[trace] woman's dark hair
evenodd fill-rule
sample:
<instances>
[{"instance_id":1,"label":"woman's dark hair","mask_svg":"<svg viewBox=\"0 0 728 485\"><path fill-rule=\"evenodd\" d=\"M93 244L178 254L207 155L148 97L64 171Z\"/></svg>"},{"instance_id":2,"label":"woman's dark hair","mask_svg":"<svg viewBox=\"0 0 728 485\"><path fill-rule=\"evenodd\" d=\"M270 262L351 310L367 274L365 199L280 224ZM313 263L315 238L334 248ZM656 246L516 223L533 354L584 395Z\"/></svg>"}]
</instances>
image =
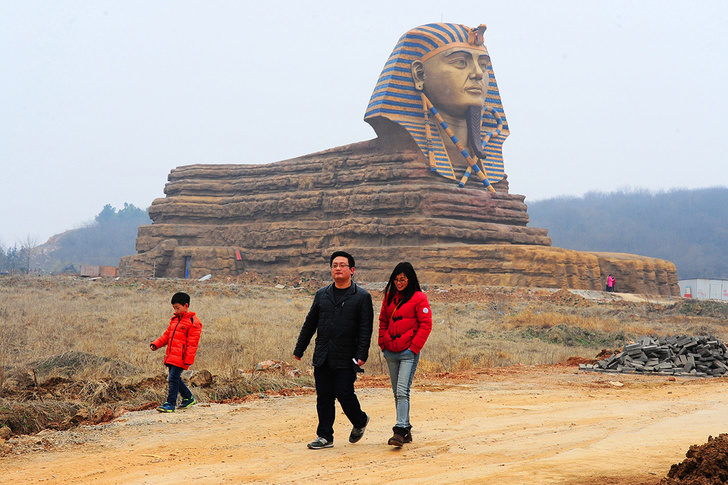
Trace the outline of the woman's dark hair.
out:
<instances>
[{"instance_id":1,"label":"woman's dark hair","mask_svg":"<svg viewBox=\"0 0 728 485\"><path fill-rule=\"evenodd\" d=\"M387 305L390 305L396 293L396 287L394 281L398 275L403 274L408 278L408 284L402 295L403 296L401 304L406 302L413 296L416 291L421 291L420 285L415 271L410 262L401 262L396 265L385 288L385 296Z\"/></svg>"}]
</instances>

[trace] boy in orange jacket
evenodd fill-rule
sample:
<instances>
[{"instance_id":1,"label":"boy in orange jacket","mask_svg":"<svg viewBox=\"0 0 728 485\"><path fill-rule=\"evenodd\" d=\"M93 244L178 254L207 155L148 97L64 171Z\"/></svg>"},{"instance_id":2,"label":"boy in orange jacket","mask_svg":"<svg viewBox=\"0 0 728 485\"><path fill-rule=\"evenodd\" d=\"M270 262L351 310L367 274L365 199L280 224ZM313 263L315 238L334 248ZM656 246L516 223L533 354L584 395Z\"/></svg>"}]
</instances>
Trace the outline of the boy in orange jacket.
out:
<instances>
[{"instance_id":1,"label":"boy in orange jacket","mask_svg":"<svg viewBox=\"0 0 728 485\"><path fill-rule=\"evenodd\" d=\"M193 312L189 312L190 295L180 292L173 295L171 302L174 310L174 314L167 329L162 336L150 344L150 349L154 351L161 347L167 345L164 363L169 369L168 382L169 387L167 401L163 404L156 408L158 412L175 412L178 393L183 398L178 409L186 409L192 406L196 402L191 392L181 379L182 372L190 367L194 362L202 329L202 324Z\"/></svg>"}]
</instances>

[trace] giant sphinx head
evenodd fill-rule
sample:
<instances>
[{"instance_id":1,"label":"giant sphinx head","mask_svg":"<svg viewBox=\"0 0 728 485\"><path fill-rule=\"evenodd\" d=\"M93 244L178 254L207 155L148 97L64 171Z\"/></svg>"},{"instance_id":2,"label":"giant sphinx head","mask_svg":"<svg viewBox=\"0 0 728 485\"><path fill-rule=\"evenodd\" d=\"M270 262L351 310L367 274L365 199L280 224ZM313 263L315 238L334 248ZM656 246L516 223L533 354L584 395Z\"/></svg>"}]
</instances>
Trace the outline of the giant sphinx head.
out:
<instances>
[{"instance_id":1,"label":"giant sphinx head","mask_svg":"<svg viewBox=\"0 0 728 485\"><path fill-rule=\"evenodd\" d=\"M364 119L372 125L380 139L397 141L410 136L428 160L431 170L446 178L457 181L463 186L473 173L489 189L504 177L502 145L509 132L488 52L483 42L484 24L472 29L458 24L439 23L423 25L409 31L401 37L385 65L371 98Z\"/></svg>"}]
</instances>

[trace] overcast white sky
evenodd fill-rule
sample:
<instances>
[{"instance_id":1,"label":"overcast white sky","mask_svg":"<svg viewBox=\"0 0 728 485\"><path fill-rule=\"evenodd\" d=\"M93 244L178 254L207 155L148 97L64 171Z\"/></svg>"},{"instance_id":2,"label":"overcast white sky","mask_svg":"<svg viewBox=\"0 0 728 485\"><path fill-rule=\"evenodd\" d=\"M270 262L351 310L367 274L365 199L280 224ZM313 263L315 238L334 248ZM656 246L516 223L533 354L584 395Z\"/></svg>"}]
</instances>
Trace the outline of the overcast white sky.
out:
<instances>
[{"instance_id":1,"label":"overcast white sky","mask_svg":"<svg viewBox=\"0 0 728 485\"><path fill-rule=\"evenodd\" d=\"M9 247L30 235L43 242L50 236L92 221L106 203L120 209L126 201L144 209L162 195L167 175L174 167L195 163L269 163L376 137L362 117L383 65L400 36L414 26L439 21L488 26L485 35L512 135L504 143L504 159L512 193L525 194L526 202L558 196L629 189L664 190L728 185L728 91L728 2L669 0L618 1L554 0L283 1L183 0L140 1L0 0L0 242Z\"/></svg>"}]
</instances>

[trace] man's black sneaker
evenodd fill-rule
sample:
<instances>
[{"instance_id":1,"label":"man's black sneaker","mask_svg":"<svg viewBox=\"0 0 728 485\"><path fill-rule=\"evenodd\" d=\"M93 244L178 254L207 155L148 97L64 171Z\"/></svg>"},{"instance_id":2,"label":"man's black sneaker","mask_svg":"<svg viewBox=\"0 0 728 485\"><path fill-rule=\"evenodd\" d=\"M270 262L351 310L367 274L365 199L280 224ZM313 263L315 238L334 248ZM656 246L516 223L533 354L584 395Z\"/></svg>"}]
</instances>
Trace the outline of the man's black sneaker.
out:
<instances>
[{"instance_id":1,"label":"man's black sneaker","mask_svg":"<svg viewBox=\"0 0 728 485\"><path fill-rule=\"evenodd\" d=\"M333 440L328 440L322 437L317 437L315 440L307 444L307 447L310 449L319 450L317 449L332 448L334 445Z\"/></svg>"},{"instance_id":2,"label":"man's black sneaker","mask_svg":"<svg viewBox=\"0 0 728 485\"><path fill-rule=\"evenodd\" d=\"M358 442L362 437L368 424L370 416L366 415L366 421L363 427L359 428L353 427L349 437L349 442L354 443Z\"/></svg>"}]
</instances>

